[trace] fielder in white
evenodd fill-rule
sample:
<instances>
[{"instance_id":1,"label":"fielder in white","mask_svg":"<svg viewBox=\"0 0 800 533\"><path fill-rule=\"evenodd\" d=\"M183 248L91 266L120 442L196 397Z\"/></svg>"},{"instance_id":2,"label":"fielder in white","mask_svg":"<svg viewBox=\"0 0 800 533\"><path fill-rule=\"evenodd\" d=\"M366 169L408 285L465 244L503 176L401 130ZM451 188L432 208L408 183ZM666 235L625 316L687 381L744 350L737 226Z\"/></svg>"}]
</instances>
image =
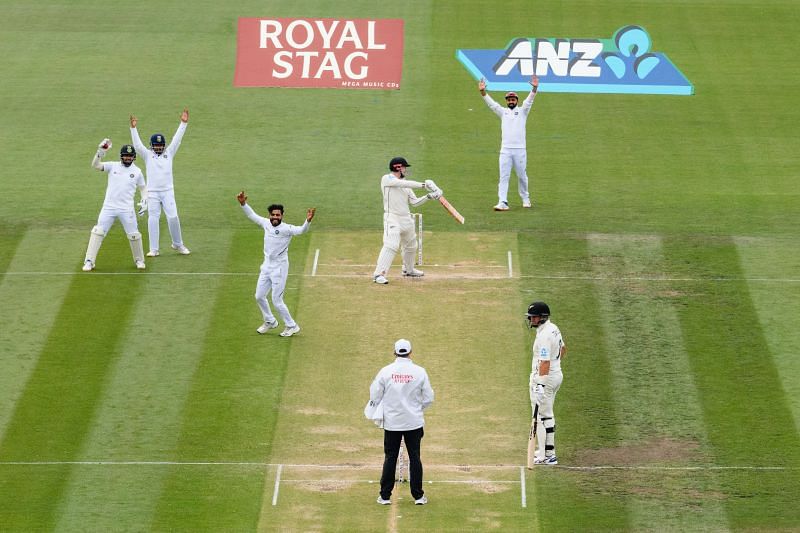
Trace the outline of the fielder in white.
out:
<instances>
[{"instance_id":1,"label":"fielder in white","mask_svg":"<svg viewBox=\"0 0 800 533\"><path fill-rule=\"evenodd\" d=\"M443 193L432 180L421 182L405 179L410 173L410 164L402 157L394 157L389 164L390 173L383 176L381 180L381 189L383 198L384 218L383 246L379 255L373 277L375 284L388 284L387 274L397 253L402 250L403 269L402 274L409 277L422 277L424 272L415 268L415 257L417 250L417 238L413 217L410 211L409 205L416 207L431 199L438 199ZM417 197L411 190L425 188L428 192L425 196Z\"/></svg>"},{"instance_id":2,"label":"fielder in white","mask_svg":"<svg viewBox=\"0 0 800 533\"><path fill-rule=\"evenodd\" d=\"M284 321L285 329L279 336L289 337L299 332L300 328L292 317L283 299L289 270L288 249L293 236L306 233L315 214L315 208L308 208L306 219L302 226L295 226L283 222L284 207L278 203L268 206L269 218L260 217L246 202L248 198L242 190L236 197L247 217L264 229L264 261L261 266L255 294L255 298L262 314L263 323L256 331L261 334L278 327L278 322L271 310L266 298L267 292L272 291L272 301Z\"/></svg>"},{"instance_id":3,"label":"fielder in white","mask_svg":"<svg viewBox=\"0 0 800 533\"><path fill-rule=\"evenodd\" d=\"M188 124L189 118L188 108L181 113L179 126L170 144L166 146L165 137L159 133L153 134L150 139L151 149L147 149L142 143L137 128L138 119L133 115L130 116L131 135L134 147L142 154L145 160L149 198L148 207L148 223L149 245L148 257L155 257L160 255L160 230L159 226L162 207L165 214L172 241L171 247L181 255L189 255L190 251L183 243L180 223L174 194L173 171L173 159L180 145Z\"/></svg>"},{"instance_id":4,"label":"fielder in white","mask_svg":"<svg viewBox=\"0 0 800 533\"><path fill-rule=\"evenodd\" d=\"M517 106L519 98L516 92L508 92L505 96L507 108L503 107L492 99L486 92L486 79L481 79L478 86L480 92L486 104L501 120L501 146L499 160L498 204L494 207L495 211L509 211L508 198L509 184L512 166L518 178L518 192L522 200L523 207L528 209L532 206L528 188L526 138L526 123L536 94L538 90L538 78L534 73L530 82L532 90L519 108Z\"/></svg>"},{"instance_id":5,"label":"fielder in white","mask_svg":"<svg viewBox=\"0 0 800 533\"><path fill-rule=\"evenodd\" d=\"M107 188L103 204L96 225L92 228L82 270L88 272L94 270L98 252L104 239L115 220L119 220L129 240L134 262L138 269L145 269L144 255L142 243L142 236L139 232L134 207L135 190L139 189L141 200L139 207L146 208L147 202L147 191L144 177L141 171L134 163L136 152L131 145L123 145L120 151L120 162L105 162L101 161L111 147L111 139L104 139L99 145L90 165L97 170L106 172L108 176Z\"/></svg>"},{"instance_id":6,"label":"fielder in white","mask_svg":"<svg viewBox=\"0 0 800 533\"><path fill-rule=\"evenodd\" d=\"M533 345L532 371L529 384L532 411L536 411L535 407L538 403L537 430L538 447L534 464L551 465L558 464L555 448L555 420L553 408L556 395L562 383L561 361L567 350L559 328L549 320L550 310L546 303L538 301L530 304L526 315L529 328L536 328L536 335Z\"/></svg>"}]
</instances>

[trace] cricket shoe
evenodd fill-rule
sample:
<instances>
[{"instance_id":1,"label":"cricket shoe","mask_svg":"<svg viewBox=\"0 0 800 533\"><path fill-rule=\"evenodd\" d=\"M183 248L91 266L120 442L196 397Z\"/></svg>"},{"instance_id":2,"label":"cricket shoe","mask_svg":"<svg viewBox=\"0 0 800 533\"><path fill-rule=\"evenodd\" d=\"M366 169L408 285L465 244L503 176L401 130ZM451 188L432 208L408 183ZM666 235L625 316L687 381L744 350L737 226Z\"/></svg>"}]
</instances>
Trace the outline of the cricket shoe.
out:
<instances>
[{"instance_id":1,"label":"cricket shoe","mask_svg":"<svg viewBox=\"0 0 800 533\"><path fill-rule=\"evenodd\" d=\"M523 200L522 205L523 208L531 208L532 206L531 200L529 199L525 199L527 200Z\"/></svg>"},{"instance_id":2,"label":"cricket shoe","mask_svg":"<svg viewBox=\"0 0 800 533\"><path fill-rule=\"evenodd\" d=\"M413 268L409 271L403 269L402 274L403 276L408 277L422 277L424 276L424 272L415 268Z\"/></svg>"},{"instance_id":3,"label":"cricket shoe","mask_svg":"<svg viewBox=\"0 0 800 533\"><path fill-rule=\"evenodd\" d=\"M558 463L557 457L555 455L551 456L542 458L537 458L534 460L534 464L541 465L557 465Z\"/></svg>"},{"instance_id":4,"label":"cricket shoe","mask_svg":"<svg viewBox=\"0 0 800 533\"><path fill-rule=\"evenodd\" d=\"M135 264L136 264L136 268L140 270L145 270L146 268L145 262L143 261L136 261Z\"/></svg>"},{"instance_id":5,"label":"cricket shoe","mask_svg":"<svg viewBox=\"0 0 800 533\"><path fill-rule=\"evenodd\" d=\"M287 326L280 334L281 337L290 337L299 332L300 331L300 327L296 324L295 326L290 326L292 327Z\"/></svg>"},{"instance_id":6,"label":"cricket shoe","mask_svg":"<svg viewBox=\"0 0 800 533\"><path fill-rule=\"evenodd\" d=\"M82 268L83 271L86 272L92 271L95 267L94 263L90 260L86 260Z\"/></svg>"},{"instance_id":7,"label":"cricket shoe","mask_svg":"<svg viewBox=\"0 0 800 533\"><path fill-rule=\"evenodd\" d=\"M382 275L377 275L373 277L373 281L377 284L379 284L384 285L389 283L388 279L387 279Z\"/></svg>"},{"instance_id":8,"label":"cricket shoe","mask_svg":"<svg viewBox=\"0 0 800 533\"><path fill-rule=\"evenodd\" d=\"M172 249L176 250L179 254L184 255L188 255L191 253L189 249L184 246L183 244L179 245L172 244L171 247Z\"/></svg>"},{"instance_id":9,"label":"cricket shoe","mask_svg":"<svg viewBox=\"0 0 800 533\"><path fill-rule=\"evenodd\" d=\"M256 329L257 333L261 334L265 334L268 330L274 329L278 327L278 323L276 319L275 321L271 322L264 322L261 326Z\"/></svg>"},{"instance_id":10,"label":"cricket shoe","mask_svg":"<svg viewBox=\"0 0 800 533\"><path fill-rule=\"evenodd\" d=\"M428 503L428 501L427 497L423 495L421 498L417 499L414 500L415 505L424 505Z\"/></svg>"},{"instance_id":11,"label":"cricket shoe","mask_svg":"<svg viewBox=\"0 0 800 533\"><path fill-rule=\"evenodd\" d=\"M391 504L391 500L389 499L385 499L380 496L376 500L378 504L385 505L389 505Z\"/></svg>"},{"instance_id":12,"label":"cricket shoe","mask_svg":"<svg viewBox=\"0 0 800 533\"><path fill-rule=\"evenodd\" d=\"M159 250L151 250L145 255L148 257L158 257L160 254Z\"/></svg>"},{"instance_id":13,"label":"cricket shoe","mask_svg":"<svg viewBox=\"0 0 800 533\"><path fill-rule=\"evenodd\" d=\"M498 204L493 207L494 211L508 211L509 207L507 202L499 202Z\"/></svg>"}]
</instances>

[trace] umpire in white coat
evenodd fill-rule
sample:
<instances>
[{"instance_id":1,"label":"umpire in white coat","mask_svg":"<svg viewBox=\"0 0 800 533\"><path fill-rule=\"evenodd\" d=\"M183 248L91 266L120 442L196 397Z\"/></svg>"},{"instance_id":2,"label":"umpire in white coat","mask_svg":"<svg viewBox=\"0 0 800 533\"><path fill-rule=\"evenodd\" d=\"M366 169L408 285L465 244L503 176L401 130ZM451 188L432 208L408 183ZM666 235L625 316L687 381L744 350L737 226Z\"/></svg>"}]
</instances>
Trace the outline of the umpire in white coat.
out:
<instances>
[{"instance_id":1,"label":"umpire in white coat","mask_svg":"<svg viewBox=\"0 0 800 533\"><path fill-rule=\"evenodd\" d=\"M377 500L379 504L388 505L394 485L396 466L402 439L405 443L409 458L410 490L416 505L423 505L428 502L423 490L423 468L420 456L421 440L424 434L424 422L423 411L431 405L434 399L434 393L425 369L411 361L412 349L410 341L401 338L395 344L395 361L380 370L370 387L370 402L374 405L381 404L383 409L384 447L385 456L380 483L380 494Z\"/></svg>"}]
</instances>

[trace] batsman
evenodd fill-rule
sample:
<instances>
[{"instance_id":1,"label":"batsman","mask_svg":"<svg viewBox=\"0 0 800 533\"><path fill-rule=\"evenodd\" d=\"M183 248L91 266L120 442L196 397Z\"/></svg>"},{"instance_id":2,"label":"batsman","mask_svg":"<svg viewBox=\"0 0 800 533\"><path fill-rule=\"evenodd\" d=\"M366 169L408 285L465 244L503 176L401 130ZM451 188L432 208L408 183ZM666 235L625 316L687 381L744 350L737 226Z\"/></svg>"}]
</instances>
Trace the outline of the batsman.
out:
<instances>
[{"instance_id":1,"label":"batsman","mask_svg":"<svg viewBox=\"0 0 800 533\"><path fill-rule=\"evenodd\" d=\"M527 465L530 469L535 465L558 465L555 449L555 432L556 426L553 408L555 398L563 379L561 364L566 348L560 330L550 319L550 308L545 302L537 301L529 305L526 315L526 320L529 328L536 329L536 336L533 344L532 371L529 384L531 404L533 413L531 430L529 440Z\"/></svg>"},{"instance_id":2,"label":"batsman","mask_svg":"<svg viewBox=\"0 0 800 533\"><path fill-rule=\"evenodd\" d=\"M404 157L394 157L389 163L389 173L381 178L381 189L383 198L384 218L383 246L379 255L373 277L375 283L383 285L388 283L387 275L396 254L402 252L403 267L402 274L408 277L422 277L424 272L415 268L415 258L417 251L417 239L414 222L409 206L419 206L431 199L440 199L443 191L431 180L421 182L405 179L410 173L410 165ZM428 191L425 196L417 197L411 189L423 189Z\"/></svg>"}]
</instances>

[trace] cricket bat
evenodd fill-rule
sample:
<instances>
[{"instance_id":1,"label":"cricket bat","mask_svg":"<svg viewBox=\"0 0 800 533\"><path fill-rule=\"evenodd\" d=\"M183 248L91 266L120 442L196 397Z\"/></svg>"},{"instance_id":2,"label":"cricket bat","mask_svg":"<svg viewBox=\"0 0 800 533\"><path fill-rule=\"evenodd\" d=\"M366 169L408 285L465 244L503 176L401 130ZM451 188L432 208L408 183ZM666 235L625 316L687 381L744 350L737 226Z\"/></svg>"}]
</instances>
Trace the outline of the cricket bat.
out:
<instances>
[{"instance_id":1,"label":"cricket bat","mask_svg":"<svg viewBox=\"0 0 800 533\"><path fill-rule=\"evenodd\" d=\"M527 469L533 469L536 449L537 424L538 414L538 403L534 406L534 411L532 419L527 452Z\"/></svg>"},{"instance_id":2,"label":"cricket bat","mask_svg":"<svg viewBox=\"0 0 800 533\"><path fill-rule=\"evenodd\" d=\"M464 217L446 200L444 196L440 196L439 201L443 207L447 210L449 214L455 218L460 224L464 224Z\"/></svg>"}]
</instances>

